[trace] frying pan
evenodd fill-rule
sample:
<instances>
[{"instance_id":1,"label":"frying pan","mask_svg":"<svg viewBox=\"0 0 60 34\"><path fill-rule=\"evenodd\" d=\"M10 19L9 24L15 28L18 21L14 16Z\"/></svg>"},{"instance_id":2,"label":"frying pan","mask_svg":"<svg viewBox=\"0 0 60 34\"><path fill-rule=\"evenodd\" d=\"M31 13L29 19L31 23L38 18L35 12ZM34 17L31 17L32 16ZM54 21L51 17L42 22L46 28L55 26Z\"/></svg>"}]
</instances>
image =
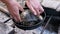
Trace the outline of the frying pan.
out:
<instances>
[{"instance_id":1,"label":"frying pan","mask_svg":"<svg viewBox=\"0 0 60 34\"><path fill-rule=\"evenodd\" d=\"M25 26L26 25L20 24L24 22L17 22L13 19L14 23L19 28L23 30L32 30L32 29L35 29L38 28L39 26L41 26L42 23L44 23L44 21L46 17L46 13L44 12L41 15L43 17L43 20L40 21L37 20L37 23L31 26ZM24 8L25 10L29 10L29 8ZM36 16L35 16L36 17ZM29 19L28 19L29 20ZM33 20L32 20L33 21ZM29 21L30 22L30 21Z\"/></svg>"},{"instance_id":2,"label":"frying pan","mask_svg":"<svg viewBox=\"0 0 60 34\"><path fill-rule=\"evenodd\" d=\"M20 23L23 23L21 22L16 22L14 19L10 18L3 23L5 23L11 19L12 19L15 25L16 26L21 29L26 30L30 30L38 28L40 25L41 27L42 22L43 24L46 17L46 13L44 11L41 15L43 18L43 20L39 21L37 21L37 23L31 26L26 26ZM1 12L5 13L9 18L10 16L11 15L3 11ZM27 10L30 10L28 7L23 9ZM35 15L35 17L36 17L36 16Z\"/></svg>"}]
</instances>

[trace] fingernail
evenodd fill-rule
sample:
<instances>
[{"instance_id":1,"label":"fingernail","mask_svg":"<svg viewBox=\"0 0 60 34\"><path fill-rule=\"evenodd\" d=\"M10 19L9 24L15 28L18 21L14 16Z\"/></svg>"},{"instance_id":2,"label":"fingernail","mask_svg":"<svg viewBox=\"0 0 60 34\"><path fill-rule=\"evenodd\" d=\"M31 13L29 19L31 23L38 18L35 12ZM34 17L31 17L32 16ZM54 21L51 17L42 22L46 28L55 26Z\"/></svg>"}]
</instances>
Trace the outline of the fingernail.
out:
<instances>
[{"instance_id":1,"label":"fingernail","mask_svg":"<svg viewBox=\"0 0 60 34\"><path fill-rule=\"evenodd\" d=\"M34 13L34 15L37 15L37 13Z\"/></svg>"}]
</instances>

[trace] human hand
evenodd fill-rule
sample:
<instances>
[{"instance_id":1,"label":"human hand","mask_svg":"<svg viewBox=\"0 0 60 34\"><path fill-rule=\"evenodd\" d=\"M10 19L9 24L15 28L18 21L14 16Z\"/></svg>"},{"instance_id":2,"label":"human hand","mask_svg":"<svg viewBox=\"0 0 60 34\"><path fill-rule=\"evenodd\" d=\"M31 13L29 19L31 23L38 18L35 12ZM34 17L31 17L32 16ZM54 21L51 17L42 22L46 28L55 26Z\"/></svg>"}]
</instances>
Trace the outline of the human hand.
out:
<instances>
[{"instance_id":1,"label":"human hand","mask_svg":"<svg viewBox=\"0 0 60 34\"><path fill-rule=\"evenodd\" d=\"M30 7L30 11L31 9L33 14L34 12L34 15L40 15L44 10L41 5L39 1L37 0L26 0L26 4L28 7L29 9Z\"/></svg>"},{"instance_id":2,"label":"human hand","mask_svg":"<svg viewBox=\"0 0 60 34\"><path fill-rule=\"evenodd\" d=\"M12 0L8 3L6 3L8 9L10 13L12 18L18 22L19 21L21 21L21 18L19 14L19 9L20 11L24 11L24 10L21 5L14 0Z\"/></svg>"}]
</instances>

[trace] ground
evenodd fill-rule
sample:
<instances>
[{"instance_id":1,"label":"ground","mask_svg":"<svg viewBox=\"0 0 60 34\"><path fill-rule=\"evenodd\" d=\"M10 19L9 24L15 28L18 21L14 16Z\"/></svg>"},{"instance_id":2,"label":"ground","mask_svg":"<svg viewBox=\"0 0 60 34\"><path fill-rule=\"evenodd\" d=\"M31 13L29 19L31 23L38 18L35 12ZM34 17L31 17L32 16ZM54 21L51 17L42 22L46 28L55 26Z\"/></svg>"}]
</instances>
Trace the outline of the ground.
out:
<instances>
[{"instance_id":1,"label":"ground","mask_svg":"<svg viewBox=\"0 0 60 34\"><path fill-rule=\"evenodd\" d=\"M13 29L15 30L15 34L40 34L40 33L43 28L41 25L39 28L32 30L27 30L25 31L20 29L16 27ZM4 13L0 12L0 22L4 22L6 20L10 18L8 17L7 17ZM51 32L47 30L44 30L43 34L57 34L55 32ZM6 23L6 24L10 26L10 28L13 23L13 21L11 20ZM5 5L6 4L0 3L0 6L5 7L3 8L7 9ZM20 0L18 0L20 4L23 6L22 4L22 0L19 1ZM21 2L20 3L20 1L21 1ZM24 3L23 2L23 4L24 4Z\"/></svg>"}]
</instances>

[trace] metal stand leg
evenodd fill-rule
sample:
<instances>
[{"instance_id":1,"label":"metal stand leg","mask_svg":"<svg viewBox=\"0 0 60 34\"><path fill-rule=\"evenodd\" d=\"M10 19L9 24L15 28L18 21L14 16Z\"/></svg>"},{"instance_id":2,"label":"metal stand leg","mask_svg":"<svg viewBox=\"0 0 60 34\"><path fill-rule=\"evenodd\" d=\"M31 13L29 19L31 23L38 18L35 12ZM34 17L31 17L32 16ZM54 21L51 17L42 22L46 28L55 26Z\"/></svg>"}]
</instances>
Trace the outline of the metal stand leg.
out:
<instances>
[{"instance_id":1,"label":"metal stand leg","mask_svg":"<svg viewBox=\"0 0 60 34\"><path fill-rule=\"evenodd\" d=\"M40 34L43 34L44 31L48 25L52 17L52 15L48 20L46 24L42 30Z\"/></svg>"}]
</instances>

